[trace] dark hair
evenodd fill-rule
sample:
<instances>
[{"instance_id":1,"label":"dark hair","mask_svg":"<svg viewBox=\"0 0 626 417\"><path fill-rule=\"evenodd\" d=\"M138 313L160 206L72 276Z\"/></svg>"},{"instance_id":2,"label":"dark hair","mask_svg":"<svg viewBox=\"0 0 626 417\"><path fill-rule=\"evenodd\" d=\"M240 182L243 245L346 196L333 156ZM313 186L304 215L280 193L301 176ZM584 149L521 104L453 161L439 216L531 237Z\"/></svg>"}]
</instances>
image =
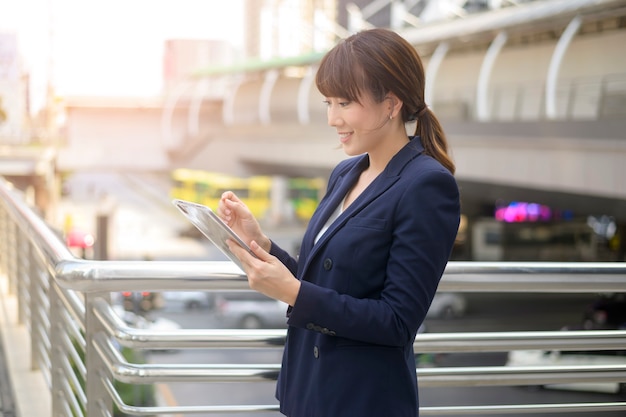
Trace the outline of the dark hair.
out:
<instances>
[{"instance_id":1,"label":"dark hair","mask_svg":"<svg viewBox=\"0 0 626 417\"><path fill-rule=\"evenodd\" d=\"M413 46L398 34L390 30L377 28L357 33L340 42L323 57L316 75L316 85L321 94L327 97L339 97L359 103L363 93L368 91L376 102L382 102L390 91L404 103L400 114L405 123L417 121L415 135L419 135L426 153L437 160L453 174L456 166L448 154L448 143L440 123L424 101L425 76L421 59Z\"/></svg>"}]
</instances>

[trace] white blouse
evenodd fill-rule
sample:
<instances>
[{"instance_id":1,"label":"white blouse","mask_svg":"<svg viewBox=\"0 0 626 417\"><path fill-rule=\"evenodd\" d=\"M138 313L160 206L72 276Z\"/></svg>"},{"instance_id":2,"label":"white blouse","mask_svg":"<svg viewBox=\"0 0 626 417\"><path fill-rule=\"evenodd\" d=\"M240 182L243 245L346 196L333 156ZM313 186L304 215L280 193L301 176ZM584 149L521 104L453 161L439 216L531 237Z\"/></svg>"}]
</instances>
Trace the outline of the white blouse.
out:
<instances>
[{"instance_id":1,"label":"white blouse","mask_svg":"<svg viewBox=\"0 0 626 417\"><path fill-rule=\"evenodd\" d=\"M333 213L329 218L326 223L318 233L315 238L314 243L315 245L328 229L333 222L344 212L343 208L345 201L345 197L343 198L336 209Z\"/></svg>"}]
</instances>

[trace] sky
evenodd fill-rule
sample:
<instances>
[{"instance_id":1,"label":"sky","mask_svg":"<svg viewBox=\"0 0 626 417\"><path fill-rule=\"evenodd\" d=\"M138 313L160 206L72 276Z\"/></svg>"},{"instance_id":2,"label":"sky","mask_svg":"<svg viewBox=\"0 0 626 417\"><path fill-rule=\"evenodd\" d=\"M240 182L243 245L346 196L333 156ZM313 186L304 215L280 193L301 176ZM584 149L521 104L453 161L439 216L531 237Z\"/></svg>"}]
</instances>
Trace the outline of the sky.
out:
<instances>
[{"instance_id":1,"label":"sky","mask_svg":"<svg viewBox=\"0 0 626 417\"><path fill-rule=\"evenodd\" d=\"M226 40L239 49L243 43L243 0L0 0L0 32L17 31L23 64L31 75L33 88L37 90L46 87L46 74L51 73L56 96L77 96L92 95L141 97L159 95L162 83L162 63L163 47L165 39L203 39Z\"/></svg>"}]
</instances>

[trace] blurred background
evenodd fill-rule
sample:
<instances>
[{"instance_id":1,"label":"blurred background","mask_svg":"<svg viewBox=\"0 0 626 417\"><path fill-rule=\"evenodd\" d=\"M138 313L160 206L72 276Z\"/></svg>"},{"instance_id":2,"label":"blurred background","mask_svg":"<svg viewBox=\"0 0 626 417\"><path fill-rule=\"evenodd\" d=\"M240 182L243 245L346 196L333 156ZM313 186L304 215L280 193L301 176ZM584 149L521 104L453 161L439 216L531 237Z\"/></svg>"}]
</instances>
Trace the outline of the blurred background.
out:
<instances>
[{"instance_id":1,"label":"blurred background","mask_svg":"<svg viewBox=\"0 0 626 417\"><path fill-rule=\"evenodd\" d=\"M153 260L225 260L223 254L197 233L171 203L172 197L193 200L215 207L223 190L233 190L246 201L275 241L296 255L303 230L323 193L330 170L346 155L338 148L334 130L326 125L326 108L312 81L321 56L341 39L367 27L393 28L414 45L422 57L426 71L426 102L441 120L452 149L462 201L462 222L451 259L478 261L625 261L626 253L626 1L622 0L129 0L0 0L0 174L20 190L77 255L89 259ZM561 328L624 328L626 305L623 294L478 294L437 293L422 332L553 330ZM285 327L284 305L253 293L153 292L114 293L122 318L136 326L165 329L180 328ZM512 388L473 390L422 389L425 405L495 401L580 401L584 399L611 401L626 390L614 383L598 392L572 387L550 393ZM537 364L554 357L500 354L417 355L417 366ZM222 362L231 360L205 351L150 352L151 362ZM171 385L170 404L188 404L208 396L199 384ZM273 395L273 384L260 391L244 392L260 403ZM219 402L224 395L219 386L208 401ZM251 363L264 359L250 355Z\"/></svg>"},{"instance_id":2,"label":"blurred background","mask_svg":"<svg viewBox=\"0 0 626 417\"><path fill-rule=\"evenodd\" d=\"M330 170L343 157L324 118L326 112L312 79L318 59L338 40L366 27L388 27L397 31L415 45L427 70L426 101L442 121L452 146L463 203L463 220L452 259L466 260L623 260L626 207L624 120L626 113L626 56L623 52L625 9L624 1L573 1L398 0L358 1L332 0L132 1L29 0L0 3L0 173L26 192L43 215L84 257L129 257L112 240L111 219L132 198L145 197L138 206L159 205L167 212L172 196L213 205L224 188L241 194L268 227L303 229L321 195ZM151 257L149 250L132 256Z\"/></svg>"},{"instance_id":3,"label":"blurred background","mask_svg":"<svg viewBox=\"0 0 626 417\"><path fill-rule=\"evenodd\" d=\"M148 206L171 212L170 198L177 197L214 206L223 189L238 191L268 228L288 230L297 238L323 193L331 167L346 156L336 147L333 130L326 125L325 108L312 80L320 57L340 39L368 27L392 27L414 45L423 58L427 74L426 101L442 121L451 144L462 194L463 216L453 260L505 260L588 261L625 260L626 152L624 139L626 107L625 1L383 0L372 1L320 0L140 0L128 1L30 0L0 3L0 173L25 192L43 215L83 256L101 258L155 257L149 250L128 252L130 230L142 219L124 219L123 208L132 205L142 213ZM193 231L176 224L178 234L193 238ZM149 222L139 233L148 236L154 225Z\"/></svg>"}]
</instances>

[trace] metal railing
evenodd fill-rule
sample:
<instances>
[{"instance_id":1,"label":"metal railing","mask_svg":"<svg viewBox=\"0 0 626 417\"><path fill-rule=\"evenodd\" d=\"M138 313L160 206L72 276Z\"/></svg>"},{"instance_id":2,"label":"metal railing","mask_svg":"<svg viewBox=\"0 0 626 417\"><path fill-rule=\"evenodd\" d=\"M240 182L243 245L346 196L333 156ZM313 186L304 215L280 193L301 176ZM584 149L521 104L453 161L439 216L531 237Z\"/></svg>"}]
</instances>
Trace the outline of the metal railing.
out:
<instances>
[{"instance_id":1,"label":"metal railing","mask_svg":"<svg viewBox=\"0 0 626 417\"><path fill-rule=\"evenodd\" d=\"M20 194L2 180L0 187L0 272L6 276L9 290L18 300L18 319L29 329L31 337L32 366L44 375L52 395L51 416L113 416L114 407L128 415L155 415L278 411L273 397L264 405L222 405L138 406L124 403L116 383L130 384L260 382L276 379L280 364L252 365L241 363L174 364L132 363L120 353L120 346L132 349L175 349L216 348L281 349L285 339L285 330L186 329L163 331L140 329L128 326L113 310L110 300L111 292L150 290L233 290L247 288L246 280L230 262L89 261L75 258L59 237L38 215L25 205ZM550 293L626 292L626 266L622 263L520 263L450 262L440 286L441 291L488 292L513 292L526 291ZM614 350L626 347L626 331L545 331L474 333L428 333L418 335L415 342L418 352L498 352L522 349L563 350ZM417 368L421 387L502 386L584 382L626 382L626 364L552 367L508 367L502 366ZM461 415L553 412L585 412L626 411L626 401L596 403L476 405L422 407L421 416Z\"/></svg>"},{"instance_id":2,"label":"metal railing","mask_svg":"<svg viewBox=\"0 0 626 417\"><path fill-rule=\"evenodd\" d=\"M557 109L557 120L571 120L586 121L616 119L624 117L623 101L626 96L626 73L615 73L589 77L566 78L560 80L556 93ZM521 82L503 82L494 84L490 90L489 99L489 122L533 122L549 120L546 113L545 81L541 80L529 81ZM453 90L440 92L433 105L438 115L448 120L464 121L477 121L477 89L473 85Z\"/></svg>"}]
</instances>

